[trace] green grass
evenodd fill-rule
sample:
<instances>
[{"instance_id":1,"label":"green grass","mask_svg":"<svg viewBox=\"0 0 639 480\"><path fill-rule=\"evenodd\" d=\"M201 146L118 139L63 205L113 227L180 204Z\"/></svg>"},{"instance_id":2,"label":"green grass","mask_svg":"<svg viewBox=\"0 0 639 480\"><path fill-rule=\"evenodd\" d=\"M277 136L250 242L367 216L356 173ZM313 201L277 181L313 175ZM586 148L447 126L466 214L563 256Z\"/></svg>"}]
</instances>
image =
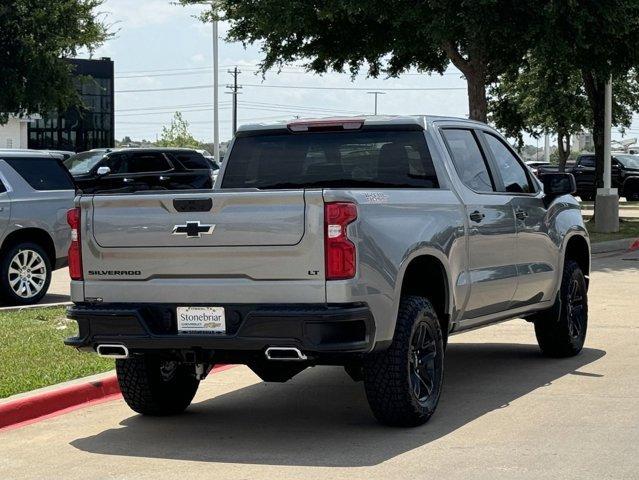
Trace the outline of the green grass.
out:
<instances>
[{"instance_id":1,"label":"green grass","mask_svg":"<svg viewBox=\"0 0 639 480\"><path fill-rule=\"evenodd\" d=\"M93 354L81 353L63 344L63 339L77 333L76 321L66 320L64 308L44 308L0 312L0 399L19 393L85 376L107 371L114 368L114 361L101 358Z\"/></svg>"},{"instance_id":2,"label":"green grass","mask_svg":"<svg viewBox=\"0 0 639 480\"><path fill-rule=\"evenodd\" d=\"M639 238L639 219L620 219L620 231L616 233L598 233L594 231L594 222L591 220L586 221L585 224L589 232L591 243L596 243L611 240L615 240L629 238Z\"/></svg>"}]
</instances>

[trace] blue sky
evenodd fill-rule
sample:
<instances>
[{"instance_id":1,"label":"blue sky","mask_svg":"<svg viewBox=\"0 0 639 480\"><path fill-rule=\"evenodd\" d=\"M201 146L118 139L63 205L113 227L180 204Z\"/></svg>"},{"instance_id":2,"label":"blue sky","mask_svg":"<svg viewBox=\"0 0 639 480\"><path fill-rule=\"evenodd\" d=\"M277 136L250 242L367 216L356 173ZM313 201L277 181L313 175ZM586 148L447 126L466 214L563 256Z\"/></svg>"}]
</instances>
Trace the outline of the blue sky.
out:
<instances>
[{"instance_id":1,"label":"blue sky","mask_svg":"<svg viewBox=\"0 0 639 480\"><path fill-rule=\"evenodd\" d=\"M164 0L107 0L100 8L116 35L94 53L94 57L108 56L114 60L116 76L116 139L127 135L135 139L154 140L164 125L169 123L174 111L179 110L190 123L190 128L195 137L204 142L212 142L212 30L210 24L203 24L195 17L203 7L183 7ZM282 73L268 72L265 80L255 71L262 56L258 45L245 48L240 44L224 42L227 25L219 24L220 100L220 138L225 141L231 137L231 96L225 93L232 77L227 71L237 64L242 72L238 80L244 87L238 101L239 123L288 119L298 115L306 117L365 114L373 114L373 96L365 92L378 89L432 88L445 90L393 90L379 96L379 112L387 114L412 114L423 113L458 116L466 116L468 111L465 83L456 70L451 69L444 76L410 73L396 79L369 79L363 74L352 81L350 75L333 73L320 76L306 73L297 65L286 66ZM123 90L147 90L184 87L197 87L203 85L208 87L145 92L123 92ZM358 88L362 90L329 90L325 87Z\"/></svg>"}]
</instances>

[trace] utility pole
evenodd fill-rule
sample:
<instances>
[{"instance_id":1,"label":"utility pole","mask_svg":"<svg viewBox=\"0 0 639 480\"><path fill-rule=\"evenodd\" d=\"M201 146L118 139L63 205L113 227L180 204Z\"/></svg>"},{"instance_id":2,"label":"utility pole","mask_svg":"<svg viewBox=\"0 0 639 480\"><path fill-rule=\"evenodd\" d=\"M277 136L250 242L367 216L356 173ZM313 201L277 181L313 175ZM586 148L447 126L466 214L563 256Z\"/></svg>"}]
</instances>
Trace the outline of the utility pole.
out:
<instances>
[{"instance_id":1,"label":"utility pole","mask_svg":"<svg viewBox=\"0 0 639 480\"><path fill-rule=\"evenodd\" d=\"M219 111L218 86L219 80L218 63L218 22L216 18L216 4L212 1L211 6L213 20L212 24L213 56L213 82L214 124L214 160L220 164L219 133Z\"/></svg>"},{"instance_id":2,"label":"utility pole","mask_svg":"<svg viewBox=\"0 0 639 480\"><path fill-rule=\"evenodd\" d=\"M374 115L377 115L378 113L378 95L382 95L386 93L385 92L379 91L370 91L366 93L369 94L373 94L374 96Z\"/></svg>"},{"instance_id":3,"label":"utility pole","mask_svg":"<svg viewBox=\"0 0 639 480\"><path fill-rule=\"evenodd\" d=\"M232 128L233 136L235 136L237 129L237 97L239 93L238 90L242 88L242 87L238 85L238 75L242 72L235 66L233 70L226 71L232 75L233 75L234 80L232 85L227 85L227 89L229 89L232 91L226 93L233 95L232 108Z\"/></svg>"},{"instance_id":4,"label":"utility pole","mask_svg":"<svg viewBox=\"0 0 639 480\"><path fill-rule=\"evenodd\" d=\"M596 197L595 208L595 223L596 231L602 233L611 233L619 231L619 206L618 189L612 188L611 179L611 137L612 115L612 80L610 76L605 86L604 121L604 165L603 180L604 184L603 188L598 188Z\"/></svg>"}]
</instances>

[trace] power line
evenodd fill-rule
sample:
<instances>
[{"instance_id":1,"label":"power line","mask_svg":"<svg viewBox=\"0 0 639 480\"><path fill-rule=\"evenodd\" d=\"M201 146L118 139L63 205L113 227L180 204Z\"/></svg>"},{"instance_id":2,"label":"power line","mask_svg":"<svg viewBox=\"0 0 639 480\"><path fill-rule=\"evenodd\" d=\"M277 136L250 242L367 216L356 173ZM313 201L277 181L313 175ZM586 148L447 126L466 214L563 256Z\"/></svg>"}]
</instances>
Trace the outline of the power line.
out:
<instances>
[{"instance_id":1,"label":"power line","mask_svg":"<svg viewBox=\"0 0 639 480\"><path fill-rule=\"evenodd\" d=\"M243 119L239 119L239 121L244 122L250 122L263 120L290 118L292 117L285 115L276 115L278 116L258 117ZM116 121L117 124L129 125L133 125L141 127L148 125L166 125L166 122L145 122L143 125L138 122ZM210 125L212 121L195 121L193 122L187 122L191 125ZM226 123L230 123L232 120L224 120L220 122Z\"/></svg>"},{"instance_id":2,"label":"power line","mask_svg":"<svg viewBox=\"0 0 639 480\"><path fill-rule=\"evenodd\" d=\"M142 73L130 75L116 75L114 79L132 79L137 78L160 77L186 76L210 74L210 69L201 69L199 68L192 71L167 71L159 73ZM326 75L350 75L350 73L344 72L333 72L317 73L312 71L302 70L274 70L270 72L276 74L295 74L321 76ZM459 76L464 75L460 72L445 72L441 74L432 73L406 72L398 75L398 77L407 76L434 76L438 75L445 76L454 75ZM255 68L244 68L244 71L254 73L258 73L262 71ZM218 69L221 71L225 69Z\"/></svg>"},{"instance_id":3,"label":"power line","mask_svg":"<svg viewBox=\"0 0 639 480\"><path fill-rule=\"evenodd\" d=\"M244 87L263 88L278 88L295 89L345 91L369 91L370 87L333 87L311 86L287 85L242 84ZM173 91L184 90L211 89L214 85L201 85L161 88L147 89L136 89L116 90L115 93L139 93L150 92ZM466 90L466 87L388 87L377 89L380 91L453 91Z\"/></svg>"}]
</instances>

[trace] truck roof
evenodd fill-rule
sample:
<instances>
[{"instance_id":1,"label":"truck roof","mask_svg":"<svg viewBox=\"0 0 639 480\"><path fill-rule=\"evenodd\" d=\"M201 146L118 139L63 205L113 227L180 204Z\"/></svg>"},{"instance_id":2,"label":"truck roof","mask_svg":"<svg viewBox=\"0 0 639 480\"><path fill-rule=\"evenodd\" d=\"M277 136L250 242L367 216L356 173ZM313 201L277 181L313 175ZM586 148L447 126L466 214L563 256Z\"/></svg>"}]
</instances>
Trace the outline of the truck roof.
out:
<instances>
[{"instance_id":1,"label":"truck roof","mask_svg":"<svg viewBox=\"0 0 639 480\"><path fill-rule=\"evenodd\" d=\"M441 121L451 121L460 122L478 125L484 125L483 123L463 118L447 116L425 115L362 115L358 116L328 117L303 118L272 122L259 122L241 125L238 129L238 134L253 132L288 129L289 125L320 125L357 123L361 123L366 126L397 126L402 125L425 128L430 123Z\"/></svg>"}]
</instances>

